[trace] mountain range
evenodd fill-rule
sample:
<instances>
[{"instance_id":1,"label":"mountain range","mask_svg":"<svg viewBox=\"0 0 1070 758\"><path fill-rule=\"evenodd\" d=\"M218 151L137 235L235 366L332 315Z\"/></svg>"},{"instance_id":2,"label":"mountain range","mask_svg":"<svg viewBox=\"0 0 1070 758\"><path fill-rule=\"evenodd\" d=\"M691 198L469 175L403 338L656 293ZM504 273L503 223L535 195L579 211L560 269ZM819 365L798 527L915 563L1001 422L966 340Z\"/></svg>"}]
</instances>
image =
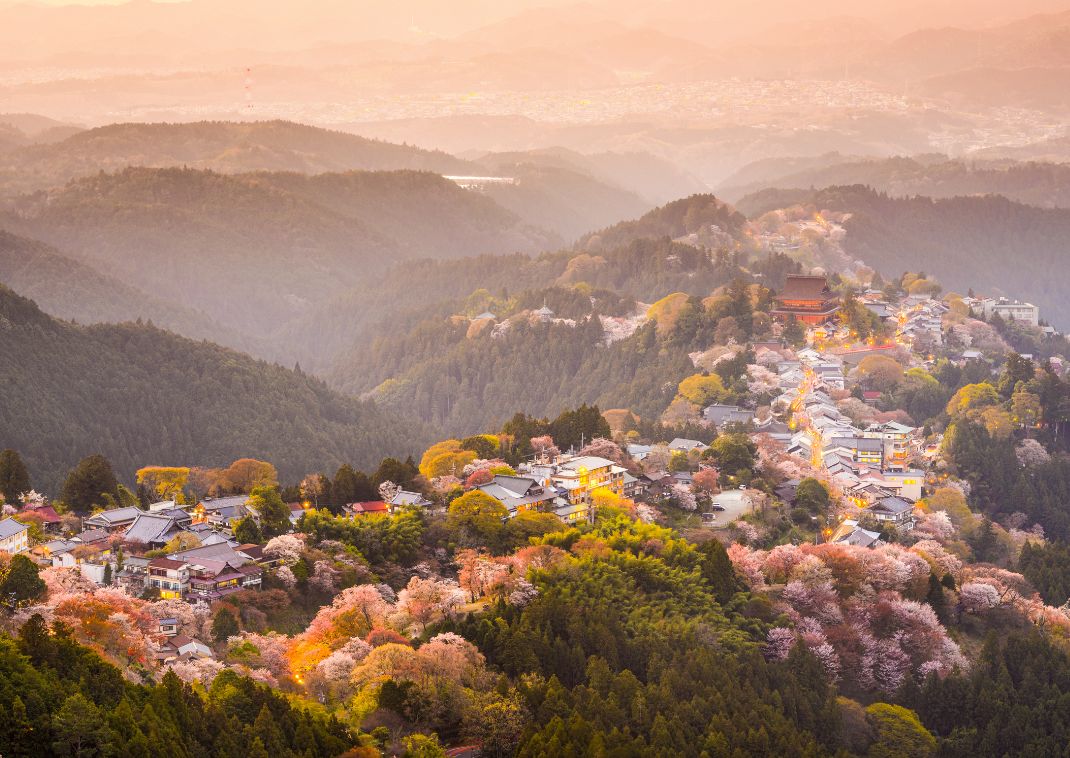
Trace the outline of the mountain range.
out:
<instances>
[{"instance_id":1,"label":"mountain range","mask_svg":"<svg viewBox=\"0 0 1070 758\"><path fill-rule=\"evenodd\" d=\"M0 285L0 387L0 427L5 445L19 449L40 489L56 493L66 472L85 456L101 452L113 463L120 478L130 484L135 469L151 462L179 465L219 466L248 455L273 462L283 477L295 479L310 471L347 462L370 468L386 454L406 455L419 447L420 428L367 403L336 394L319 380L204 342L195 342L147 325L134 323L83 326L60 322L41 311L33 302Z\"/></svg>"}]
</instances>

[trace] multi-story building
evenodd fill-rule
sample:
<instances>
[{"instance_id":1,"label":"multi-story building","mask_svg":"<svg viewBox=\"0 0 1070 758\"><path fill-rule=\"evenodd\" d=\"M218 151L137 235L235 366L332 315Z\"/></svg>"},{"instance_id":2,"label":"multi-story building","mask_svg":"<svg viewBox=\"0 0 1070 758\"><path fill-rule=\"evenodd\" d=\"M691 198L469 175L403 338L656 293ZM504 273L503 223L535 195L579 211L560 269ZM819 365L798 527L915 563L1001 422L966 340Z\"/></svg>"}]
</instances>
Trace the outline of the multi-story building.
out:
<instances>
[{"instance_id":1,"label":"multi-story building","mask_svg":"<svg viewBox=\"0 0 1070 758\"><path fill-rule=\"evenodd\" d=\"M776 297L776 307L771 314L780 321L786 321L792 316L804 324L819 325L831 319L839 309L839 302L829 286L824 276L797 276L787 276L785 285Z\"/></svg>"},{"instance_id":2,"label":"multi-story building","mask_svg":"<svg viewBox=\"0 0 1070 758\"><path fill-rule=\"evenodd\" d=\"M979 301L979 307L985 318L992 318L996 313L1005 321L1012 320L1019 323L1025 323L1035 326L1039 326L1039 307L1030 303L1009 299L1005 297L999 298L986 298Z\"/></svg>"},{"instance_id":3,"label":"multi-story building","mask_svg":"<svg viewBox=\"0 0 1070 758\"><path fill-rule=\"evenodd\" d=\"M190 568L187 562L164 557L150 559L148 564L147 579L148 587L159 590L160 597L166 599L181 599L189 588L190 576Z\"/></svg>"},{"instance_id":4,"label":"multi-story building","mask_svg":"<svg viewBox=\"0 0 1070 758\"><path fill-rule=\"evenodd\" d=\"M13 554L23 553L29 549L29 527L9 517L0 521L0 550Z\"/></svg>"}]
</instances>

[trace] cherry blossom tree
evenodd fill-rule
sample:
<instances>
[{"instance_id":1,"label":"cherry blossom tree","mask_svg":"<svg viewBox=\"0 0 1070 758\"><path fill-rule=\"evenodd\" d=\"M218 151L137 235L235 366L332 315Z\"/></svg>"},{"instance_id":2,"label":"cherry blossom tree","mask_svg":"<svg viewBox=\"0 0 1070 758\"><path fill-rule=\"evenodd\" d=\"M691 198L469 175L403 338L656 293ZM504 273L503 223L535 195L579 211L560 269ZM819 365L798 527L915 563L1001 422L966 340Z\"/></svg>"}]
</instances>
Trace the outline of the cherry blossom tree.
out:
<instances>
[{"instance_id":1,"label":"cherry blossom tree","mask_svg":"<svg viewBox=\"0 0 1070 758\"><path fill-rule=\"evenodd\" d=\"M296 586L297 580L295 575L291 568L285 564L275 569L274 574L275 578L279 580L287 589L292 589Z\"/></svg>"},{"instance_id":2,"label":"cherry blossom tree","mask_svg":"<svg viewBox=\"0 0 1070 758\"><path fill-rule=\"evenodd\" d=\"M385 502L391 502L394 498L401 490L400 486L389 480L385 480L378 486L378 491L381 499Z\"/></svg>"},{"instance_id":3,"label":"cherry blossom tree","mask_svg":"<svg viewBox=\"0 0 1070 758\"><path fill-rule=\"evenodd\" d=\"M266 543L263 550L264 554L270 557L276 558L288 564L296 563L300 558L305 546L303 541L300 538L293 535L281 535L273 538Z\"/></svg>"},{"instance_id":4,"label":"cherry blossom tree","mask_svg":"<svg viewBox=\"0 0 1070 758\"><path fill-rule=\"evenodd\" d=\"M401 626L423 632L429 624L453 617L458 608L465 603L465 594L455 581L436 577L427 578L413 577L405 588L399 592L396 613Z\"/></svg>"},{"instance_id":5,"label":"cherry blossom tree","mask_svg":"<svg viewBox=\"0 0 1070 758\"><path fill-rule=\"evenodd\" d=\"M333 594L336 590L336 583L340 572L333 567L330 562L321 560L314 563L313 575L309 579L309 586L317 590L326 594Z\"/></svg>"},{"instance_id":6,"label":"cherry blossom tree","mask_svg":"<svg viewBox=\"0 0 1070 758\"><path fill-rule=\"evenodd\" d=\"M552 460L560 455L560 451L550 435L546 435L531 438L530 443L536 455L541 458Z\"/></svg>"},{"instance_id":7,"label":"cherry blossom tree","mask_svg":"<svg viewBox=\"0 0 1070 758\"><path fill-rule=\"evenodd\" d=\"M205 687L210 687L213 680L225 667L221 662L210 658L190 658L192 659L175 661L166 666L171 670L184 682L192 684L199 684Z\"/></svg>"},{"instance_id":8,"label":"cherry blossom tree","mask_svg":"<svg viewBox=\"0 0 1070 758\"><path fill-rule=\"evenodd\" d=\"M580 456L593 456L605 458L618 463L623 463L625 456L620 446L610 439L602 437L596 437L578 452Z\"/></svg>"}]
</instances>

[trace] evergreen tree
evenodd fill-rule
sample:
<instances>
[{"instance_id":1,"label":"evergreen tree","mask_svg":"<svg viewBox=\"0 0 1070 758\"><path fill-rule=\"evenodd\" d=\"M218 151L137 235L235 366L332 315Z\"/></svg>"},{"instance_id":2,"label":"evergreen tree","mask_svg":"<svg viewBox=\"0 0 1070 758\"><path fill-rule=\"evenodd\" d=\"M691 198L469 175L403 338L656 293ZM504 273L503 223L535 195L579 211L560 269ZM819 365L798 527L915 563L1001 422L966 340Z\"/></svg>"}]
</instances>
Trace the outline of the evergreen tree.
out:
<instances>
[{"instance_id":1,"label":"evergreen tree","mask_svg":"<svg viewBox=\"0 0 1070 758\"><path fill-rule=\"evenodd\" d=\"M260 526L252 516L246 516L238 521L234 529L234 538L241 544L261 544L264 540Z\"/></svg>"},{"instance_id":2,"label":"evergreen tree","mask_svg":"<svg viewBox=\"0 0 1070 758\"><path fill-rule=\"evenodd\" d=\"M12 601L18 606L42 597L46 591L46 585L39 575L39 570L35 563L22 554L13 556L6 572L0 582L0 600L5 602Z\"/></svg>"},{"instance_id":3,"label":"evergreen tree","mask_svg":"<svg viewBox=\"0 0 1070 758\"><path fill-rule=\"evenodd\" d=\"M0 494L7 503L16 503L20 496L31 489L29 473L18 452L12 449L5 449L0 454Z\"/></svg>"},{"instance_id":4,"label":"evergreen tree","mask_svg":"<svg viewBox=\"0 0 1070 758\"><path fill-rule=\"evenodd\" d=\"M214 616L211 630L213 638L216 642L224 642L231 637L240 633L240 627L233 613L229 608L224 606Z\"/></svg>"},{"instance_id":5,"label":"evergreen tree","mask_svg":"<svg viewBox=\"0 0 1070 758\"><path fill-rule=\"evenodd\" d=\"M61 494L62 501L72 510L81 515L89 513L95 506L103 504L111 497L116 503L119 497L118 483L110 463L104 456L97 454L83 459L68 475Z\"/></svg>"},{"instance_id":6,"label":"evergreen tree","mask_svg":"<svg viewBox=\"0 0 1070 758\"><path fill-rule=\"evenodd\" d=\"M277 487L258 486L253 489L248 500L248 505L257 515L263 537L270 538L290 531L291 525L289 508L282 500Z\"/></svg>"}]
</instances>

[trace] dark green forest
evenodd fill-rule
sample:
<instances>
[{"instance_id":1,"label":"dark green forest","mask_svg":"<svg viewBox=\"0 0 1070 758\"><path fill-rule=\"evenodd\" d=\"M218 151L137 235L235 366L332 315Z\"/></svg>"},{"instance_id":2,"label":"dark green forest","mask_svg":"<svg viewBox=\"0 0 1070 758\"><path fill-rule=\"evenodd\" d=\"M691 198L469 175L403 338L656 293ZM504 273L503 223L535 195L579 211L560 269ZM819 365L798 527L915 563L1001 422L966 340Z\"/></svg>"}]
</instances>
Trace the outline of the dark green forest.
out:
<instances>
[{"instance_id":1,"label":"dark green forest","mask_svg":"<svg viewBox=\"0 0 1070 758\"><path fill-rule=\"evenodd\" d=\"M0 739L6 756L111 756L187 758L210 755L257 758L338 755L357 742L337 720L291 704L283 694L231 672L221 673L203 696L170 672L158 683L134 684L124 679L120 671L72 639L71 630L60 623L49 628L38 614L21 628L17 639L0 635Z\"/></svg>"},{"instance_id":2,"label":"dark green forest","mask_svg":"<svg viewBox=\"0 0 1070 758\"><path fill-rule=\"evenodd\" d=\"M272 461L284 477L297 478L310 471L347 462L371 467L387 454L407 454L423 441L414 427L370 405L335 393L319 380L204 342L195 342L144 324L80 326L56 321L39 310L34 303L6 289L0 289L0 417L0 447L19 450L39 487L55 493L65 473L87 454L102 453L114 464L121 479L129 482L135 469L152 462L168 465L225 465L239 457L252 456Z\"/></svg>"}]
</instances>

